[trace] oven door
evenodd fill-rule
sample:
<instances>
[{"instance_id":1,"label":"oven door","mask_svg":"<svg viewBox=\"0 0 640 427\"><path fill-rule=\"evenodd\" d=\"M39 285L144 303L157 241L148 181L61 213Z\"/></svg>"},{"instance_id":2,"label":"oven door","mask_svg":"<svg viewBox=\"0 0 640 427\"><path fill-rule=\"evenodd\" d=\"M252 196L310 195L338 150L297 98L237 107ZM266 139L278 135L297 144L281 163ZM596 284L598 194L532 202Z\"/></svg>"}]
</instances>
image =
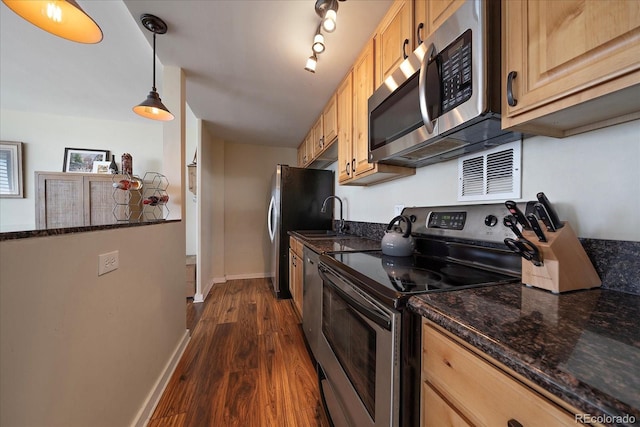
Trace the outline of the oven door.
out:
<instances>
[{"instance_id":1,"label":"oven door","mask_svg":"<svg viewBox=\"0 0 640 427\"><path fill-rule=\"evenodd\" d=\"M399 345L400 313L383 306L337 272L321 264L319 270L323 281L322 290L322 322L319 353L320 388L328 412L334 426L399 426Z\"/></svg>"}]
</instances>

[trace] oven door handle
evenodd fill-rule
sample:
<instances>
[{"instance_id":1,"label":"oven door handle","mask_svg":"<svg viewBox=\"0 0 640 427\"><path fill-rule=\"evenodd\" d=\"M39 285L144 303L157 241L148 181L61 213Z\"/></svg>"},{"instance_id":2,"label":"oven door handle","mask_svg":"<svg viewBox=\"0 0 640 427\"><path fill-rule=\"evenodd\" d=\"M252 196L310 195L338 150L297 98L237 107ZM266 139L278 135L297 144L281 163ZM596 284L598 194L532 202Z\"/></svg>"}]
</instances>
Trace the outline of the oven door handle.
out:
<instances>
[{"instance_id":1,"label":"oven door handle","mask_svg":"<svg viewBox=\"0 0 640 427\"><path fill-rule=\"evenodd\" d=\"M325 268L319 265L318 269L324 283L330 286L334 290L352 307L362 315L386 330L391 331L392 329L392 323L389 318L366 306L361 302L349 295L332 281L327 273L332 274Z\"/></svg>"}]
</instances>

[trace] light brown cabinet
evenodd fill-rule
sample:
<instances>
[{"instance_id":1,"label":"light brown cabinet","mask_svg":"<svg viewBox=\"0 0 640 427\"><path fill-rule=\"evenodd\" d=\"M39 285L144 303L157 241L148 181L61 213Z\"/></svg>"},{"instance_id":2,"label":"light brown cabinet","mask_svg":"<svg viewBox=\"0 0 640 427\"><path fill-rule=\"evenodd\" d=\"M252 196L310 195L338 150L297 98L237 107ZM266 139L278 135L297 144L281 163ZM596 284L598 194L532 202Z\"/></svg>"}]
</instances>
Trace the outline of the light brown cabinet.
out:
<instances>
[{"instance_id":1,"label":"light brown cabinet","mask_svg":"<svg viewBox=\"0 0 640 427\"><path fill-rule=\"evenodd\" d=\"M312 140L311 159L315 158L319 155L322 150L323 140L323 119L322 114L314 124L312 128Z\"/></svg>"},{"instance_id":2,"label":"light brown cabinet","mask_svg":"<svg viewBox=\"0 0 640 427\"><path fill-rule=\"evenodd\" d=\"M322 114L323 122L323 141L321 147L322 150L326 149L334 142L337 137L337 95L333 94L330 98L325 107Z\"/></svg>"},{"instance_id":3,"label":"light brown cabinet","mask_svg":"<svg viewBox=\"0 0 640 427\"><path fill-rule=\"evenodd\" d=\"M298 148L298 167L305 167L309 165L312 161L313 135L313 127L306 136L305 138Z\"/></svg>"},{"instance_id":4,"label":"light brown cabinet","mask_svg":"<svg viewBox=\"0 0 640 427\"><path fill-rule=\"evenodd\" d=\"M56 228L90 226L112 224L117 222L113 212L115 204L113 186L113 175L87 174L56 172L35 172L36 192L36 227L41 228Z\"/></svg>"},{"instance_id":5,"label":"light brown cabinet","mask_svg":"<svg viewBox=\"0 0 640 427\"><path fill-rule=\"evenodd\" d=\"M303 244L298 240L290 236L289 263L289 287L292 298L299 315L301 319L303 315L303 292L304 270L304 261Z\"/></svg>"},{"instance_id":6,"label":"light brown cabinet","mask_svg":"<svg viewBox=\"0 0 640 427\"><path fill-rule=\"evenodd\" d=\"M465 0L414 0L414 31L413 33L415 38L414 49L423 41L462 5Z\"/></svg>"},{"instance_id":7,"label":"light brown cabinet","mask_svg":"<svg viewBox=\"0 0 640 427\"><path fill-rule=\"evenodd\" d=\"M376 46L375 49L377 73L375 87L380 86L383 82L400 64L412 51L414 46L413 25L413 0L395 0L387 13L379 25L374 38Z\"/></svg>"},{"instance_id":8,"label":"light brown cabinet","mask_svg":"<svg viewBox=\"0 0 640 427\"><path fill-rule=\"evenodd\" d=\"M339 183L343 183L351 179L352 161L355 161L353 155L353 136L354 132L353 123L353 73L350 71L337 89L337 107L338 117L337 121L338 127L338 179Z\"/></svg>"},{"instance_id":9,"label":"light brown cabinet","mask_svg":"<svg viewBox=\"0 0 640 427\"><path fill-rule=\"evenodd\" d=\"M415 169L376 163L369 163L368 158L368 100L374 89L374 66L375 62L374 53L374 41L370 40L355 62L352 73L352 89L353 95L351 119L352 117L352 126L348 125L349 116L348 112L338 112L343 122L339 124L345 129L351 127L353 131L351 145L348 138L340 139L338 174L340 184L365 186L387 181L401 177L415 174ZM348 109L348 102L344 100L339 104ZM348 90L343 80L343 91ZM342 144L349 144L344 148Z\"/></svg>"},{"instance_id":10,"label":"light brown cabinet","mask_svg":"<svg viewBox=\"0 0 640 427\"><path fill-rule=\"evenodd\" d=\"M426 427L438 427L443 425L464 426L498 426L515 425L514 420L527 427L544 426L575 426L574 415L560 406L558 401L553 401L523 382L512 372L504 367L499 367L488 359L464 346L447 332L423 318L422 348L421 426Z\"/></svg>"},{"instance_id":11,"label":"light brown cabinet","mask_svg":"<svg viewBox=\"0 0 640 427\"><path fill-rule=\"evenodd\" d=\"M551 136L562 137L633 119L640 117L640 3L636 0L588 1L523 0L519 1L503 1L503 68L502 72L503 90L502 126Z\"/></svg>"}]
</instances>

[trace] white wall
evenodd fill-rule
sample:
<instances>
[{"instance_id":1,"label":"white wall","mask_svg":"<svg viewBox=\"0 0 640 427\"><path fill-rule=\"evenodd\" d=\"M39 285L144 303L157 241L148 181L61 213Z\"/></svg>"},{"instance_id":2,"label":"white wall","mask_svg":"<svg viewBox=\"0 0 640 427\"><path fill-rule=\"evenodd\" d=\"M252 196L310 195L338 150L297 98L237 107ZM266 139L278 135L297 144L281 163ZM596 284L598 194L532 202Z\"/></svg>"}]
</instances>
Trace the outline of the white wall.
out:
<instances>
[{"instance_id":1,"label":"white wall","mask_svg":"<svg viewBox=\"0 0 640 427\"><path fill-rule=\"evenodd\" d=\"M588 238L640 241L640 181L640 121L635 121L563 139L532 137L524 140L522 159L522 200L535 200L536 192L543 191L556 206L561 219L570 221L578 236ZM446 162L419 168L413 176L366 188L336 185L336 194L343 198L345 220L386 223L394 217L394 205L401 204L408 206L432 206L461 204L457 200L457 159Z\"/></svg>"},{"instance_id":2,"label":"white wall","mask_svg":"<svg viewBox=\"0 0 640 427\"><path fill-rule=\"evenodd\" d=\"M292 148L270 147L248 144L226 143L224 151L225 157L224 173L225 185L224 196L225 272L226 278L243 277L264 277L270 269L270 257L271 245L266 228L268 201L272 176L278 163L293 165L297 165L297 150Z\"/></svg>"},{"instance_id":3,"label":"white wall","mask_svg":"<svg viewBox=\"0 0 640 427\"><path fill-rule=\"evenodd\" d=\"M197 252L197 236L196 232L197 218L197 210L196 197L188 190L188 168L185 173L184 181L187 187L185 195L185 211L186 241L186 255L195 255ZM187 165L193 161L193 157L197 149L200 138L200 120L196 118L191 109L187 106L186 136L185 147L185 156Z\"/></svg>"},{"instance_id":4,"label":"white wall","mask_svg":"<svg viewBox=\"0 0 640 427\"><path fill-rule=\"evenodd\" d=\"M154 384L178 345L185 337L184 271L184 226L182 221L152 225L0 242L0 373L0 426L126 426L132 424ZM98 254L119 250L119 269L102 276L97 276Z\"/></svg>"},{"instance_id":5,"label":"white wall","mask_svg":"<svg viewBox=\"0 0 640 427\"><path fill-rule=\"evenodd\" d=\"M198 240L197 255L197 290L193 302L201 302L208 293L214 282L224 282L224 243L225 239L224 226L224 141L213 139L200 120L200 140L198 148L198 226L197 230Z\"/></svg>"},{"instance_id":6,"label":"white wall","mask_svg":"<svg viewBox=\"0 0 640 427\"><path fill-rule=\"evenodd\" d=\"M59 116L50 114L37 114L8 110L0 110L0 140L23 142L23 168L25 199L0 199L0 231L13 231L35 229L35 194L34 171L62 171L65 147L74 148L85 148L109 150L116 155L118 165L120 169L120 157L125 151L133 156L133 173L143 176L146 171L162 171L163 141L162 124L141 118L139 121L121 122L74 117Z\"/></svg>"}]
</instances>

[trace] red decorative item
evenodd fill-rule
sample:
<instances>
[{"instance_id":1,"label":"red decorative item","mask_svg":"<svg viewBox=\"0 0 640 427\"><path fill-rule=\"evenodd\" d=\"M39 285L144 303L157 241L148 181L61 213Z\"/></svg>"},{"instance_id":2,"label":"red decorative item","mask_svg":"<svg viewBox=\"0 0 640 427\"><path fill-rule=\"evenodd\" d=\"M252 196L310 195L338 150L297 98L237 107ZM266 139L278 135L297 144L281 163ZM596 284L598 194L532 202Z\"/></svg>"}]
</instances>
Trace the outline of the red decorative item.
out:
<instances>
[{"instance_id":1,"label":"red decorative item","mask_svg":"<svg viewBox=\"0 0 640 427\"><path fill-rule=\"evenodd\" d=\"M128 153L124 153L121 158L121 165L122 173L125 174L132 175L132 156Z\"/></svg>"}]
</instances>

